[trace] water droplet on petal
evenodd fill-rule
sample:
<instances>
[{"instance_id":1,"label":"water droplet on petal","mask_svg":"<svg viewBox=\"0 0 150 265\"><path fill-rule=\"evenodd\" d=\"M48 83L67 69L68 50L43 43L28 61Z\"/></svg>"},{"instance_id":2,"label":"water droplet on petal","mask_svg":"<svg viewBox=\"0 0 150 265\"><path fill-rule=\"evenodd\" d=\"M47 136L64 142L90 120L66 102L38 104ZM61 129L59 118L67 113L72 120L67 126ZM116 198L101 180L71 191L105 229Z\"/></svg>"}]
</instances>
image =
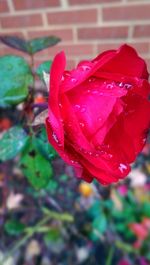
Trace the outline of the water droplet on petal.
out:
<instances>
[{"instance_id":1,"label":"water droplet on petal","mask_svg":"<svg viewBox=\"0 0 150 265\"><path fill-rule=\"evenodd\" d=\"M107 84L106 88L109 89L111 89L115 86L112 84Z\"/></svg>"},{"instance_id":2,"label":"water droplet on petal","mask_svg":"<svg viewBox=\"0 0 150 265\"><path fill-rule=\"evenodd\" d=\"M99 116L98 121L101 122L102 120L101 116L100 118Z\"/></svg>"},{"instance_id":3,"label":"water droplet on petal","mask_svg":"<svg viewBox=\"0 0 150 265\"><path fill-rule=\"evenodd\" d=\"M125 164L121 163L119 165L119 169L121 173L125 173L123 172L127 170L127 166Z\"/></svg>"},{"instance_id":4,"label":"water droplet on petal","mask_svg":"<svg viewBox=\"0 0 150 265\"><path fill-rule=\"evenodd\" d=\"M87 65L83 65L79 67L84 71L88 71L92 68L91 67Z\"/></svg>"},{"instance_id":5,"label":"water droplet on petal","mask_svg":"<svg viewBox=\"0 0 150 265\"><path fill-rule=\"evenodd\" d=\"M81 106L77 104L76 103L75 108L76 110L80 110Z\"/></svg>"},{"instance_id":6,"label":"water droplet on petal","mask_svg":"<svg viewBox=\"0 0 150 265\"><path fill-rule=\"evenodd\" d=\"M72 77L71 80L72 83L76 83L77 81L77 79Z\"/></svg>"},{"instance_id":7,"label":"water droplet on petal","mask_svg":"<svg viewBox=\"0 0 150 265\"><path fill-rule=\"evenodd\" d=\"M87 91L88 95L91 91L89 88Z\"/></svg>"},{"instance_id":8,"label":"water droplet on petal","mask_svg":"<svg viewBox=\"0 0 150 265\"><path fill-rule=\"evenodd\" d=\"M59 102L59 107L62 108L62 104L60 103Z\"/></svg>"},{"instance_id":9,"label":"water droplet on petal","mask_svg":"<svg viewBox=\"0 0 150 265\"><path fill-rule=\"evenodd\" d=\"M85 125L83 122L80 122L79 125L83 128Z\"/></svg>"},{"instance_id":10,"label":"water droplet on petal","mask_svg":"<svg viewBox=\"0 0 150 265\"><path fill-rule=\"evenodd\" d=\"M59 141L57 136L53 131L52 136L56 143L59 143Z\"/></svg>"},{"instance_id":11,"label":"water droplet on petal","mask_svg":"<svg viewBox=\"0 0 150 265\"><path fill-rule=\"evenodd\" d=\"M132 88L132 85L130 84L124 84L124 88L128 89Z\"/></svg>"},{"instance_id":12,"label":"water droplet on petal","mask_svg":"<svg viewBox=\"0 0 150 265\"><path fill-rule=\"evenodd\" d=\"M124 87L124 83L122 82L120 82L119 85L119 87Z\"/></svg>"},{"instance_id":13,"label":"water droplet on petal","mask_svg":"<svg viewBox=\"0 0 150 265\"><path fill-rule=\"evenodd\" d=\"M88 80L90 83L95 81L97 79L94 77L89 78Z\"/></svg>"},{"instance_id":14,"label":"water droplet on petal","mask_svg":"<svg viewBox=\"0 0 150 265\"><path fill-rule=\"evenodd\" d=\"M108 156L110 158L114 157L113 156L113 155L109 153Z\"/></svg>"},{"instance_id":15,"label":"water droplet on petal","mask_svg":"<svg viewBox=\"0 0 150 265\"><path fill-rule=\"evenodd\" d=\"M81 108L81 113L84 113L86 110L86 108L84 107Z\"/></svg>"},{"instance_id":16,"label":"water droplet on petal","mask_svg":"<svg viewBox=\"0 0 150 265\"><path fill-rule=\"evenodd\" d=\"M99 94L99 91L97 90L93 90L92 89L91 94Z\"/></svg>"},{"instance_id":17,"label":"water droplet on petal","mask_svg":"<svg viewBox=\"0 0 150 265\"><path fill-rule=\"evenodd\" d=\"M62 75L61 81L64 81L65 79L64 75Z\"/></svg>"},{"instance_id":18,"label":"water droplet on petal","mask_svg":"<svg viewBox=\"0 0 150 265\"><path fill-rule=\"evenodd\" d=\"M105 93L101 92L99 94L100 96L104 96L102 95Z\"/></svg>"}]
</instances>

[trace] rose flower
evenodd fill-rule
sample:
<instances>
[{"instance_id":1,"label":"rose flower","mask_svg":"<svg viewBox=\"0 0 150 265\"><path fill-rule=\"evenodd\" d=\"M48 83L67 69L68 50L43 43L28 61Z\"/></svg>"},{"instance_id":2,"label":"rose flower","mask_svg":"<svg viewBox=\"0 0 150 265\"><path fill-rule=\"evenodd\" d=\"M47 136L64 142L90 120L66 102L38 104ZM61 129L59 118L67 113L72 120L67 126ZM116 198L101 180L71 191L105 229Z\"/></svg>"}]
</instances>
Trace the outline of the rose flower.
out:
<instances>
[{"instance_id":1,"label":"rose flower","mask_svg":"<svg viewBox=\"0 0 150 265\"><path fill-rule=\"evenodd\" d=\"M49 141L63 159L75 168L77 177L81 178L90 183L94 178L104 185L114 183L128 175L130 169L130 165L142 149L145 143L150 123L150 102L147 100L150 92L150 86L148 82L148 74L145 62L141 59L133 48L127 45L123 45L117 50L111 50L104 52L91 61L83 61L78 64L77 68L70 71L65 71L65 66L66 60L63 51L55 56L51 69L50 76L50 92L48 104L48 116L46 120L46 126Z\"/></svg>"}]
</instances>

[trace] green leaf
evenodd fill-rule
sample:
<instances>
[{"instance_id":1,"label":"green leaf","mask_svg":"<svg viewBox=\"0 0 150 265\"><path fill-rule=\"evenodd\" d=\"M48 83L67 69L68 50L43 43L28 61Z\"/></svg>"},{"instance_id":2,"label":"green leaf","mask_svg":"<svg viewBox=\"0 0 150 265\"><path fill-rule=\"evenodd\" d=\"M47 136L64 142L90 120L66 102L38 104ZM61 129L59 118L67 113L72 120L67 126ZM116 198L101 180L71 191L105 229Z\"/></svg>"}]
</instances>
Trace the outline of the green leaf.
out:
<instances>
[{"instance_id":1,"label":"green leaf","mask_svg":"<svg viewBox=\"0 0 150 265\"><path fill-rule=\"evenodd\" d=\"M102 234L106 231L107 227L107 220L105 215L104 214L100 214L100 216L99 216L93 220L93 221L92 225L93 229L97 230L100 234Z\"/></svg>"},{"instance_id":2,"label":"green leaf","mask_svg":"<svg viewBox=\"0 0 150 265\"><path fill-rule=\"evenodd\" d=\"M50 228L48 232L45 236L44 239L47 245L51 242L53 242L53 243L59 240L60 238L61 240L60 234L60 230L59 232L58 228L51 228L51 230Z\"/></svg>"},{"instance_id":3,"label":"green leaf","mask_svg":"<svg viewBox=\"0 0 150 265\"><path fill-rule=\"evenodd\" d=\"M24 224L14 219L7 221L4 226L5 231L10 235L14 236L15 234L15 236L19 235L24 232L25 226Z\"/></svg>"},{"instance_id":4,"label":"green leaf","mask_svg":"<svg viewBox=\"0 0 150 265\"><path fill-rule=\"evenodd\" d=\"M0 140L0 159L1 161L5 161L13 158L21 151L27 142L28 138L28 137L24 130L18 126L13 126L15 127L10 128L7 132L3 134L2 138Z\"/></svg>"},{"instance_id":5,"label":"green leaf","mask_svg":"<svg viewBox=\"0 0 150 265\"><path fill-rule=\"evenodd\" d=\"M58 188L58 183L54 180L50 180L46 188L46 191L50 193L55 194Z\"/></svg>"},{"instance_id":6,"label":"green leaf","mask_svg":"<svg viewBox=\"0 0 150 265\"><path fill-rule=\"evenodd\" d=\"M36 147L35 143L35 139L32 139L31 143L30 141L30 146L27 153L23 154L21 161L22 170L24 174L27 178L28 180L35 189L39 189L44 188L46 187L53 173L51 165L45 158L45 157L41 155Z\"/></svg>"},{"instance_id":7,"label":"green leaf","mask_svg":"<svg viewBox=\"0 0 150 265\"><path fill-rule=\"evenodd\" d=\"M28 46L27 42L23 39L19 37L15 36L0 36L0 41L7 45L8 46L21 51L28 53Z\"/></svg>"},{"instance_id":8,"label":"green leaf","mask_svg":"<svg viewBox=\"0 0 150 265\"><path fill-rule=\"evenodd\" d=\"M35 139L35 144L39 152L48 160L52 160L58 156L57 152L54 149L49 143L47 137L47 135L45 127L42 127L41 131Z\"/></svg>"},{"instance_id":9,"label":"green leaf","mask_svg":"<svg viewBox=\"0 0 150 265\"><path fill-rule=\"evenodd\" d=\"M43 74L43 72L49 73L50 72L50 68L52 64L52 61L46 61L44 62L38 66L38 68L36 70L37 75L39 76L42 81L44 81Z\"/></svg>"},{"instance_id":10,"label":"green leaf","mask_svg":"<svg viewBox=\"0 0 150 265\"><path fill-rule=\"evenodd\" d=\"M60 38L53 36L46 36L48 37L36 38L29 41L28 42L29 48L30 46L29 51L30 52L28 53L33 54L37 52L52 46L56 45L60 40Z\"/></svg>"},{"instance_id":11,"label":"green leaf","mask_svg":"<svg viewBox=\"0 0 150 265\"><path fill-rule=\"evenodd\" d=\"M150 217L150 203L146 202L145 202L142 207L142 211L144 216L149 217Z\"/></svg>"},{"instance_id":12,"label":"green leaf","mask_svg":"<svg viewBox=\"0 0 150 265\"><path fill-rule=\"evenodd\" d=\"M33 81L33 77L30 69L27 63L22 57L11 55L0 56L0 106L2 107L6 107L11 105L15 105L23 101L24 101L28 94L28 87Z\"/></svg>"},{"instance_id":13,"label":"green leaf","mask_svg":"<svg viewBox=\"0 0 150 265\"><path fill-rule=\"evenodd\" d=\"M91 218L95 218L101 214L101 204L99 200L96 200L93 204L88 210L88 214Z\"/></svg>"}]
</instances>

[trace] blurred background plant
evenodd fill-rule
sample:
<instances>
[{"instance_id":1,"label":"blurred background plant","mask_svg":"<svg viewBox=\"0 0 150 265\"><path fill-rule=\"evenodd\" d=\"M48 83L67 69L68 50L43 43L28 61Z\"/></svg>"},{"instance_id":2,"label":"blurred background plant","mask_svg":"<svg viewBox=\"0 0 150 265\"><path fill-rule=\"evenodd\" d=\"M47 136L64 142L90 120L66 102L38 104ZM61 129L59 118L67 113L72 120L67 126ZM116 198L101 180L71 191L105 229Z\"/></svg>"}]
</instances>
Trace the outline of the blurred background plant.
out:
<instances>
[{"instance_id":1,"label":"blurred background plant","mask_svg":"<svg viewBox=\"0 0 150 265\"><path fill-rule=\"evenodd\" d=\"M149 179L150 171L150 150L148 142L143 151L139 156L128 178L118 184L107 187L103 187L95 181L90 184L77 180L71 167L65 164L58 156L55 151L48 143L45 128L41 123L47 108L48 91L42 73L49 73L51 61L45 61L36 68L34 66L34 59L37 52L55 45L61 40L57 37L51 36L33 39L28 41L14 36L2 36L0 39L3 43L28 55L29 59L27 62L24 57L12 55L0 56L0 163L0 265L7 265L83 265L136 265L150 265L150 183Z\"/></svg>"}]
</instances>

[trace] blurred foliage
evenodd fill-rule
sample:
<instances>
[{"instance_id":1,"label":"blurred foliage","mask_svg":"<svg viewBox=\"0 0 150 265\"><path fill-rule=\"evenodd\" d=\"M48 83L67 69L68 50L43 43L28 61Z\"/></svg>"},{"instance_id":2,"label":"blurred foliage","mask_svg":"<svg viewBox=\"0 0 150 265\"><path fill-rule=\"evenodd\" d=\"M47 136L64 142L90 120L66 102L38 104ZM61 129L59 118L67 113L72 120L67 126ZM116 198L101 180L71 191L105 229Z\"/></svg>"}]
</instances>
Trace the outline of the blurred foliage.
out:
<instances>
[{"instance_id":1,"label":"blurred foliage","mask_svg":"<svg viewBox=\"0 0 150 265\"><path fill-rule=\"evenodd\" d=\"M59 38L50 36L27 41L18 37L8 36L1 36L0 40L7 45L30 55L30 64L22 57L11 55L0 56L0 175L0 265L24 265L28 264L33 265L75 265L125 265L146 265L150 264L150 183L149 179L150 171L150 149L148 143L138 158L129 177L124 181L109 187L103 187L95 181L90 184L77 180L71 167L66 165L58 156L56 152L48 142L45 127L40 122L39 114L46 110L48 93L44 83L43 72L48 74L51 64L51 60L44 62L35 69L34 64L34 54L59 42ZM33 124L36 117L38 122ZM45 113L40 116L44 117Z\"/></svg>"}]
</instances>

